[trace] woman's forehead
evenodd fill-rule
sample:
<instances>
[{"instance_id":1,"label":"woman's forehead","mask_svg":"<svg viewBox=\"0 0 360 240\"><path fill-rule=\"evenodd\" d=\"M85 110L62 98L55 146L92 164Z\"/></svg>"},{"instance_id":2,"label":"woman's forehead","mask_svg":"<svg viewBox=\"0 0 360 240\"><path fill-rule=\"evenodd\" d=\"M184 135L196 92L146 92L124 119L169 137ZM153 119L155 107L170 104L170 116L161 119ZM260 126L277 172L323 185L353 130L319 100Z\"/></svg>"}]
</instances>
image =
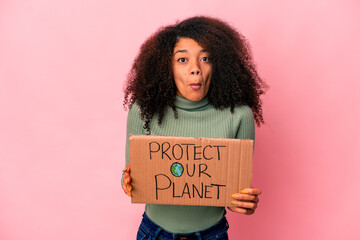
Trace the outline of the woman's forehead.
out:
<instances>
[{"instance_id":1,"label":"woman's forehead","mask_svg":"<svg viewBox=\"0 0 360 240\"><path fill-rule=\"evenodd\" d=\"M175 45L173 50L174 54L178 52L187 52L191 50L193 51L193 50L205 52L206 50L195 40L191 38L180 37Z\"/></svg>"}]
</instances>

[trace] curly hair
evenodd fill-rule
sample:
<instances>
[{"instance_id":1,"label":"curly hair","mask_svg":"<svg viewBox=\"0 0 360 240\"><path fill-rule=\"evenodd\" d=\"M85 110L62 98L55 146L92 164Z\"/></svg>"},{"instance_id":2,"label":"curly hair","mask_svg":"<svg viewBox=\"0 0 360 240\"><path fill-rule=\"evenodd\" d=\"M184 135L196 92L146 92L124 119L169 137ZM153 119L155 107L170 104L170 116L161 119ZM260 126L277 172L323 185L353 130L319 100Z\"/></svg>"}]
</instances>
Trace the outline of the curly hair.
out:
<instances>
[{"instance_id":1,"label":"curly hair","mask_svg":"<svg viewBox=\"0 0 360 240\"><path fill-rule=\"evenodd\" d=\"M224 21L214 18L202 16L196 16L185 20L173 25L166 26L161 28L143 43L128 75L124 91L124 109L129 109L134 102L139 105L141 119L145 122L144 127L150 135L150 122L154 116L158 115L158 124L160 124L169 107L173 110L175 119L177 116L177 112L175 107L176 87L172 70L173 49L180 38L189 38L193 39L210 53L212 68L212 78L207 96L210 104L217 108L229 108L233 114L235 106L248 105L253 111L255 121L259 127L264 122L262 112L262 103L260 97L264 93L267 86L259 76L253 62L249 44L243 36Z\"/></svg>"}]
</instances>

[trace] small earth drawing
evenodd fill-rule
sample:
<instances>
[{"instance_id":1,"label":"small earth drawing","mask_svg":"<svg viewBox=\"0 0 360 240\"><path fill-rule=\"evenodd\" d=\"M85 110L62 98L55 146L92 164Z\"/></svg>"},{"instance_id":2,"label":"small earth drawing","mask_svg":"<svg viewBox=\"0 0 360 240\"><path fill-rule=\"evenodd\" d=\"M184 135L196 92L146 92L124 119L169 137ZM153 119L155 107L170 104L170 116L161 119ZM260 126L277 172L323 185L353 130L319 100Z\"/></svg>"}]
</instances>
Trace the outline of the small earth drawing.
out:
<instances>
[{"instance_id":1,"label":"small earth drawing","mask_svg":"<svg viewBox=\"0 0 360 240\"><path fill-rule=\"evenodd\" d=\"M183 164L177 163L173 163L171 166L171 172L174 176L179 177L183 174L184 169L182 165Z\"/></svg>"}]
</instances>

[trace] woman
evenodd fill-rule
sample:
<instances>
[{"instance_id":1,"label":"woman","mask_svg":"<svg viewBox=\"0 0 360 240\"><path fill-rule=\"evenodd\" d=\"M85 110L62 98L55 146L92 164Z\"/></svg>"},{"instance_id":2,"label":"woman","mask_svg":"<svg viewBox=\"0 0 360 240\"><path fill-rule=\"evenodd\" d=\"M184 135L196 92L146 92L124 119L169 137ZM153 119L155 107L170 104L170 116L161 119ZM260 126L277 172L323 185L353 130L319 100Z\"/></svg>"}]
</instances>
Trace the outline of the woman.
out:
<instances>
[{"instance_id":1,"label":"woman","mask_svg":"<svg viewBox=\"0 0 360 240\"><path fill-rule=\"evenodd\" d=\"M254 119L259 126L263 121L260 96L266 86L259 77L252 61L249 48L244 37L223 21L207 17L193 17L174 25L167 26L162 28L148 39L143 44L128 76L128 80L126 84L124 106L130 108L127 124L126 164L129 163L129 146L128 135L147 134L166 136L254 139ZM225 218L226 210L222 207L162 205L153 205L147 204L145 208L144 217L138 232L137 239L227 239L227 222ZM262 191L257 188L249 188L233 194L231 211L246 214L253 214L259 200L258 196ZM131 187L130 165L124 170L123 189L126 194L131 196Z\"/></svg>"}]
</instances>

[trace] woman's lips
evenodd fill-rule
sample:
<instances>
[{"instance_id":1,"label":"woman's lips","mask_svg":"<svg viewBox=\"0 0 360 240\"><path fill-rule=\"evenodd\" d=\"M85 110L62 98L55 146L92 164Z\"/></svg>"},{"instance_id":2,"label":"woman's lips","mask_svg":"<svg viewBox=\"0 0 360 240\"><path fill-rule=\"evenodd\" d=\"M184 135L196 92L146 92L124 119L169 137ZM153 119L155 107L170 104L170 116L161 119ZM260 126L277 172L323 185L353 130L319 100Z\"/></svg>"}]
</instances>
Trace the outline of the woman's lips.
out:
<instances>
[{"instance_id":1,"label":"woman's lips","mask_svg":"<svg viewBox=\"0 0 360 240\"><path fill-rule=\"evenodd\" d=\"M190 84L190 87L194 90L199 90L201 88L201 84L199 83L193 83L195 84Z\"/></svg>"}]
</instances>

